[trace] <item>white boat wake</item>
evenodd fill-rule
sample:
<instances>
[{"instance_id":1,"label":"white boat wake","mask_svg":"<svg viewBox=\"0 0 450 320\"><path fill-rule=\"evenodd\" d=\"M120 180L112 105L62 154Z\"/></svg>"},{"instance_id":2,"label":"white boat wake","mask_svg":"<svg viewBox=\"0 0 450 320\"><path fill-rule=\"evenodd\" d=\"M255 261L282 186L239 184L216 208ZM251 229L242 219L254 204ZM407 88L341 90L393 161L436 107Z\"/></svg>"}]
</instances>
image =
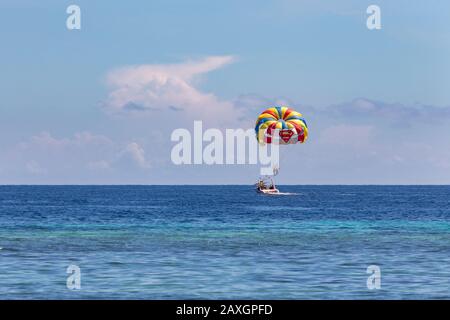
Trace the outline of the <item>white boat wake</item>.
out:
<instances>
[{"instance_id":1,"label":"white boat wake","mask_svg":"<svg viewBox=\"0 0 450 320\"><path fill-rule=\"evenodd\" d=\"M280 192L276 192L278 193L266 193L266 195L275 196L283 196L298 195L298 193L281 192Z\"/></svg>"}]
</instances>

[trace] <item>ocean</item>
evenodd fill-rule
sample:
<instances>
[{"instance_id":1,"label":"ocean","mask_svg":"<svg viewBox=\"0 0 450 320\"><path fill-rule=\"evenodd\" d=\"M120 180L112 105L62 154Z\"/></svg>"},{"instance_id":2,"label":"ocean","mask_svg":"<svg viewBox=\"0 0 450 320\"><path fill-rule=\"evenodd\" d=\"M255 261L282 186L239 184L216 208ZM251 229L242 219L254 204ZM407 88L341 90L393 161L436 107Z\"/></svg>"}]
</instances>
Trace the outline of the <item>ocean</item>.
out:
<instances>
[{"instance_id":1,"label":"ocean","mask_svg":"<svg viewBox=\"0 0 450 320\"><path fill-rule=\"evenodd\" d=\"M269 196L256 194L252 186L0 186L0 299L450 299L450 186L280 186L281 191L291 193L283 196ZM66 271L70 265L78 267L79 289L68 286L68 278L74 276ZM379 269L375 274L370 270L369 265ZM379 284L373 288L373 275Z\"/></svg>"}]
</instances>

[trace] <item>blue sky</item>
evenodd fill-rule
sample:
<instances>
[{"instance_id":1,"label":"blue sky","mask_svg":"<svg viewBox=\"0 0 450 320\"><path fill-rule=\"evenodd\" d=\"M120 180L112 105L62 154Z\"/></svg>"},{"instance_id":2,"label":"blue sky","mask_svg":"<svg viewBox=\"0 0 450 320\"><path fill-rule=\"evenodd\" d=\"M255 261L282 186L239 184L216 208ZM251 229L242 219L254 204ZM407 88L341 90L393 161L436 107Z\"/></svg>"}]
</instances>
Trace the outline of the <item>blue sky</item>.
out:
<instances>
[{"instance_id":1,"label":"blue sky","mask_svg":"<svg viewBox=\"0 0 450 320\"><path fill-rule=\"evenodd\" d=\"M193 120L204 120L206 125L230 128L251 127L258 114L268 105L285 101L304 114L310 126L311 138L306 144L283 150L279 182L294 184L421 184L450 184L450 89L450 4L446 1L422 2L416 1L233 1L135 1L118 3L109 1L20 1L5 0L0 3L0 184L143 183L147 184L178 183L252 183L258 173L258 166L174 166L170 160L170 132L177 127L191 128ZM155 90L155 73L170 80L164 91L153 96L127 90L138 75L144 77L146 89ZM71 3L81 7L81 30L66 30L66 9ZM382 30L366 29L366 8L371 4L380 5ZM122 108L132 100L140 108Z\"/></svg>"}]
</instances>

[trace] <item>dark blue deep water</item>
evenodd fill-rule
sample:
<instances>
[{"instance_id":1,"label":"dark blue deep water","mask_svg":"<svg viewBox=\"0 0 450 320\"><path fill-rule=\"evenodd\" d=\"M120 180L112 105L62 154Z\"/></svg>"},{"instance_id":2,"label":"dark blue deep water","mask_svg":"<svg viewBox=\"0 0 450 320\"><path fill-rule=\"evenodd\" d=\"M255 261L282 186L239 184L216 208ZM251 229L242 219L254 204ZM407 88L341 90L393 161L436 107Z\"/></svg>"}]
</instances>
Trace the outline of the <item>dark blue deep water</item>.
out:
<instances>
[{"instance_id":1,"label":"dark blue deep water","mask_svg":"<svg viewBox=\"0 0 450 320\"><path fill-rule=\"evenodd\" d=\"M280 189L295 194L282 196L258 196L251 187L241 186L0 186L0 298L5 299L210 299L248 299L450 299L450 186L285 186ZM81 268L81 290L68 290L66 269L71 263ZM381 289L367 289L368 265L378 265L381 271Z\"/></svg>"}]
</instances>

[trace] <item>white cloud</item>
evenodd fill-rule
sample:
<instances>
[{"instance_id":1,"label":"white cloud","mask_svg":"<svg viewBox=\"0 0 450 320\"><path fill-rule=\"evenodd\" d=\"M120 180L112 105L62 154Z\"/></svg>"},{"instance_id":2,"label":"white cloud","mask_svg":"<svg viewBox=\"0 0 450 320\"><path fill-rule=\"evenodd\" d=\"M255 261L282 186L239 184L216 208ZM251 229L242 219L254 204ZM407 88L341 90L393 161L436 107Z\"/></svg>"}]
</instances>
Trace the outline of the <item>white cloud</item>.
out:
<instances>
[{"instance_id":1,"label":"white cloud","mask_svg":"<svg viewBox=\"0 0 450 320\"><path fill-rule=\"evenodd\" d=\"M137 143L136 142L132 142L127 145L121 153L119 158L123 159L123 158L131 160L131 161L139 167L143 169L147 169L150 168L150 163L146 160L145 153L144 149Z\"/></svg>"},{"instance_id":2,"label":"white cloud","mask_svg":"<svg viewBox=\"0 0 450 320\"><path fill-rule=\"evenodd\" d=\"M152 111L170 110L174 112L185 112L185 116L195 119L212 120L218 123L231 119L234 106L231 102L219 100L214 94L203 92L195 87L195 78L201 75L225 66L235 59L231 56L212 56L199 61L190 61L178 64L128 66L111 71L107 76L107 82L112 89L105 104L108 109L116 111Z\"/></svg>"},{"instance_id":3,"label":"white cloud","mask_svg":"<svg viewBox=\"0 0 450 320\"><path fill-rule=\"evenodd\" d=\"M87 132L76 133L70 137L56 137L48 132L43 132L20 143L3 153L1 161L7 173L4 177L18 176L31 179L45 179L31 181L50 181L59 183L80 182L98 177L105 178L119 174L122 178L135 177L144 170L151 169L150 160L146 158L144 147L136 142L113 141L108 137Z\"/></svg>"}]
</instances>

